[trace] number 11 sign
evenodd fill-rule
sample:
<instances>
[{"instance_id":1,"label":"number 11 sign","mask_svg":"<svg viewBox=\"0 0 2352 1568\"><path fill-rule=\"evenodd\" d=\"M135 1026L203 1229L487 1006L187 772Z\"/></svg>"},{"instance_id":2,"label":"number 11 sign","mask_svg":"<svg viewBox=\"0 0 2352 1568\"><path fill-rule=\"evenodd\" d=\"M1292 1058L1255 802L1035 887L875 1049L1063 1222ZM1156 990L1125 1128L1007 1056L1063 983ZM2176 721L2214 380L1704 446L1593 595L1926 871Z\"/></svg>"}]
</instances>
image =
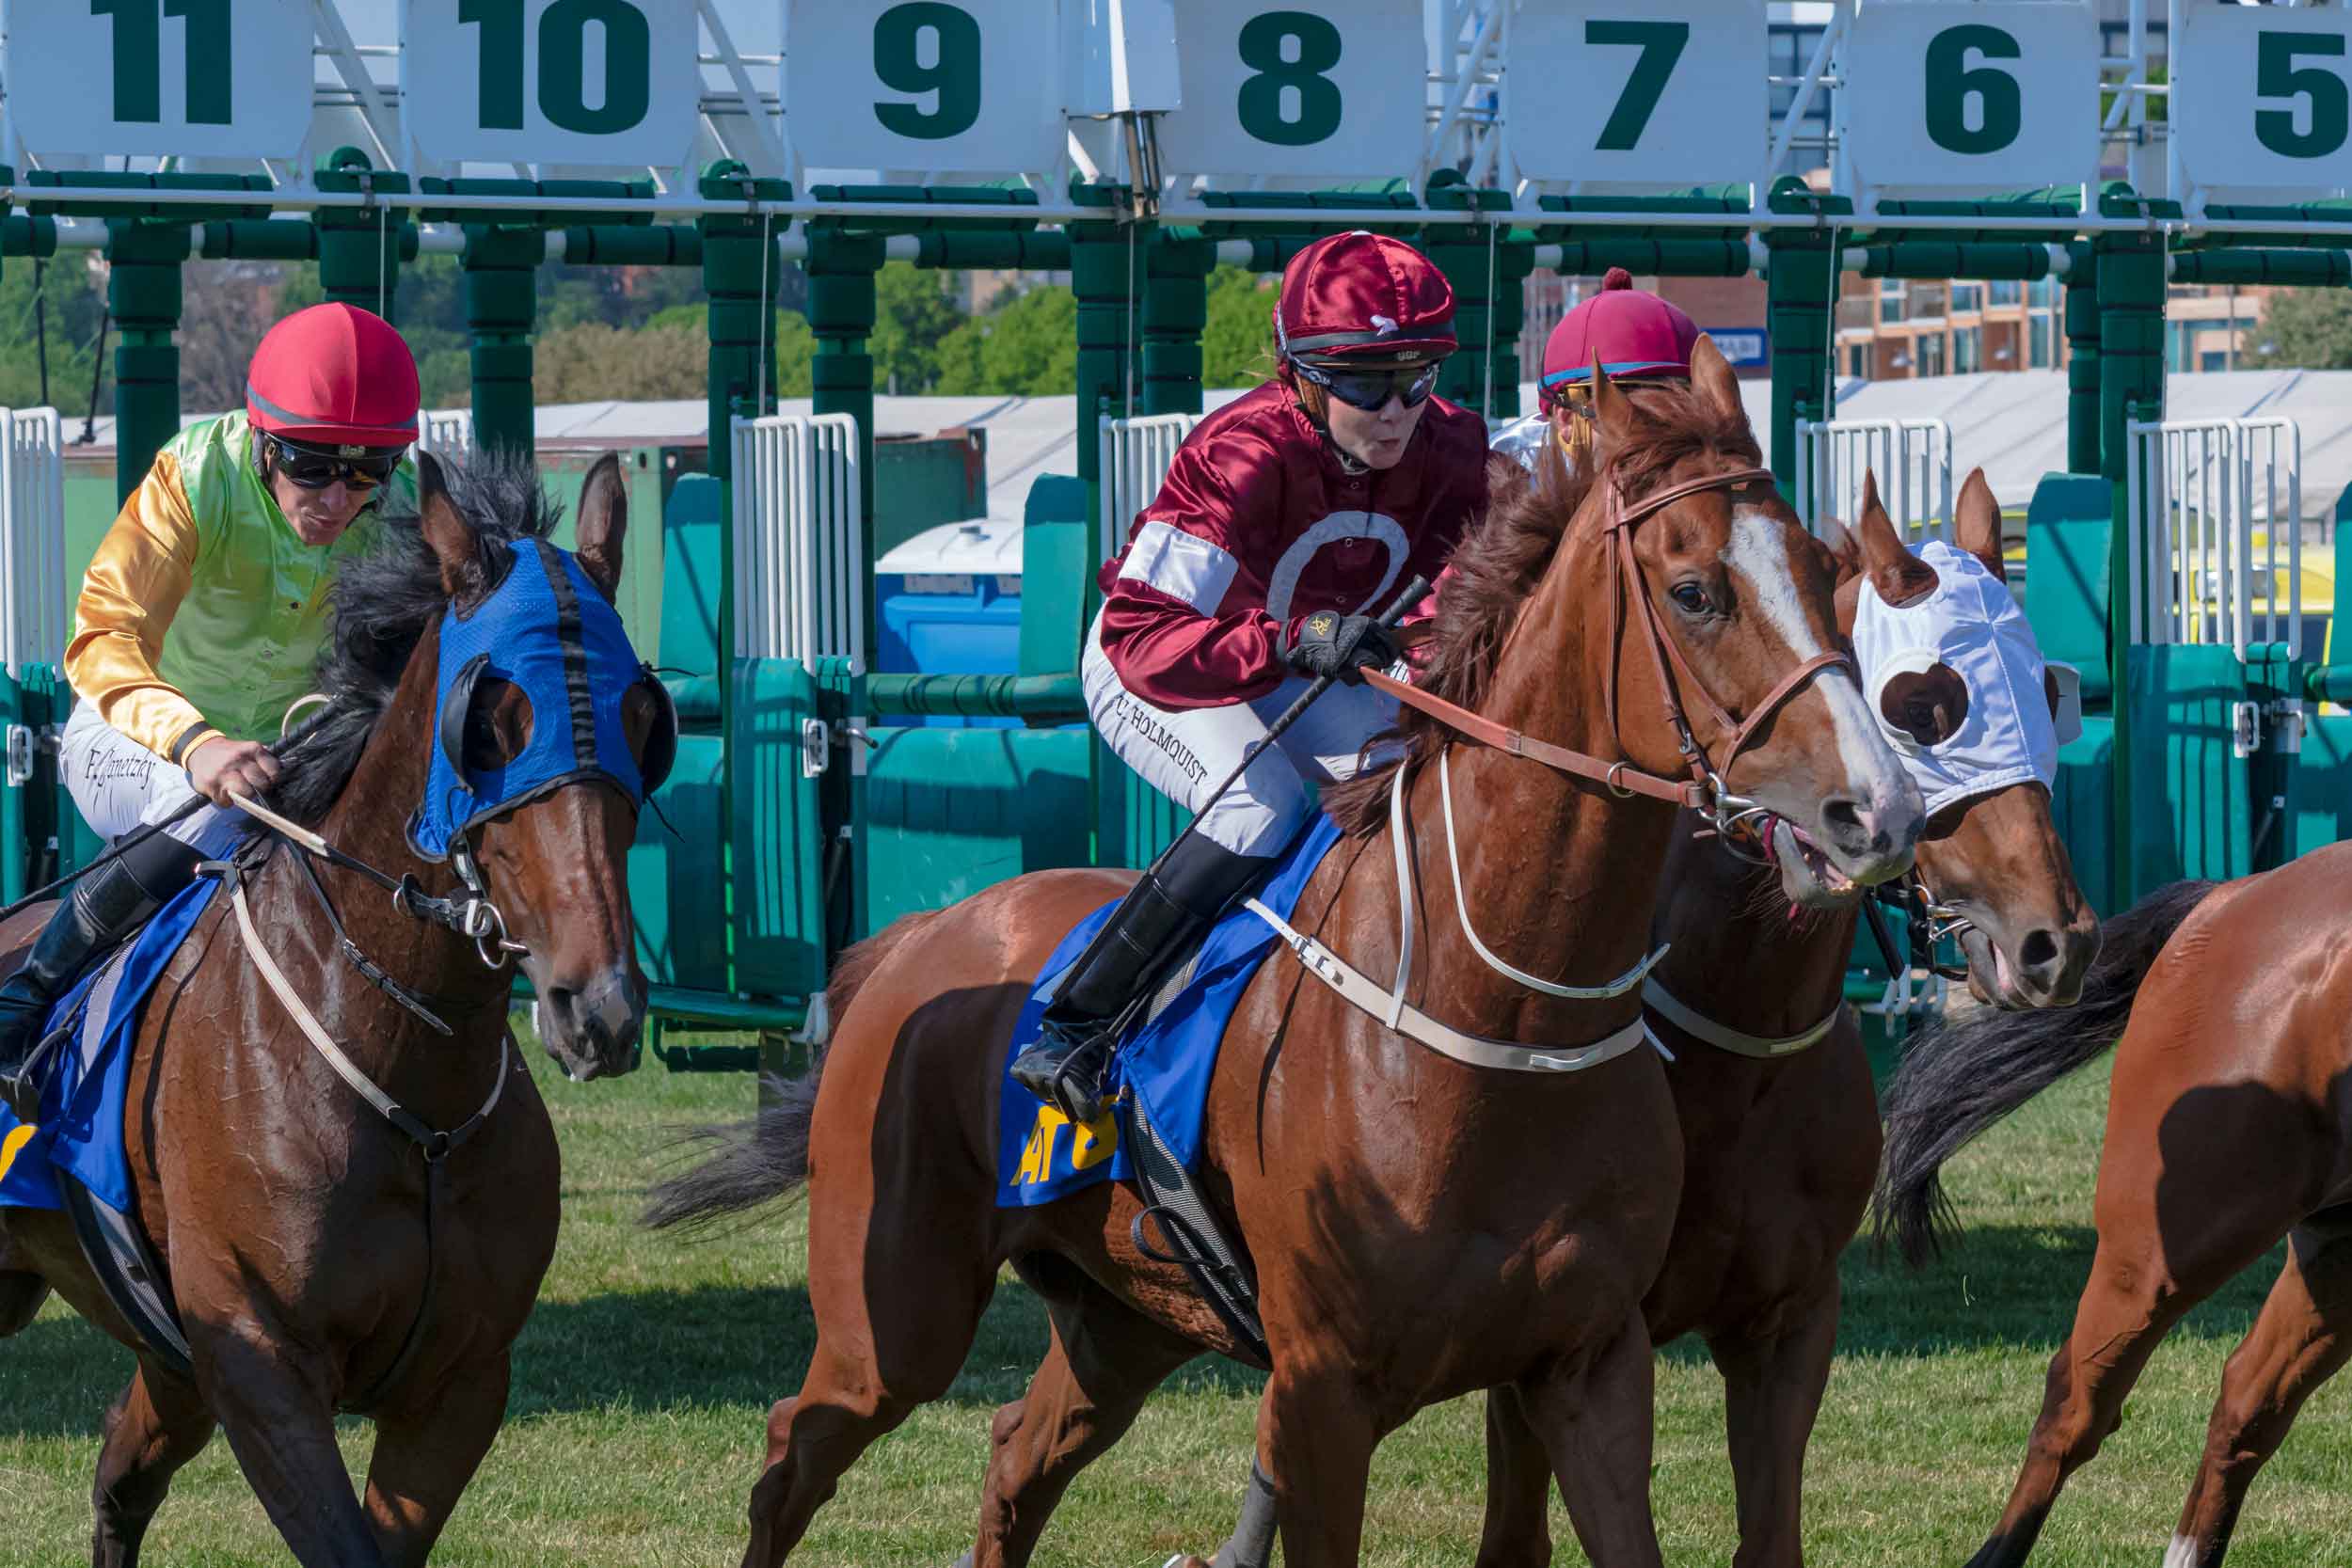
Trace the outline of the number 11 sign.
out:
<instances>
[{"instance_id":1,"label":"number 11 sign","mask_svg":"<svg viewBox=\"0 0 2352 1568\"><path fill-rule=\"evenodd\" d=\"M291 158L300 150L311 116L312 16L305 0L20 0L8 8L6 83L15 132L30 152Z\"/></svg>"}]
</instances>

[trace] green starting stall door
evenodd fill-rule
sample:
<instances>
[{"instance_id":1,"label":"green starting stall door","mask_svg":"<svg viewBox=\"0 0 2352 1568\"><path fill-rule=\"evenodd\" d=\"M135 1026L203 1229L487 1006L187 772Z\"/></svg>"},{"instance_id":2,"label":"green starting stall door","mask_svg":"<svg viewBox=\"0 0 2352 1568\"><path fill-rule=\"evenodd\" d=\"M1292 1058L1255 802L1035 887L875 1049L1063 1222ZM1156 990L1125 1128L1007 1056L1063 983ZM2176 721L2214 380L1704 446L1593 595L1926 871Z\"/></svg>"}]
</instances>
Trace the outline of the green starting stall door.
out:
<instances>
[{"instance_id":1,"label":"green starting stall door","mask_svg":"<svg viewBox=\"0 0 2352 1568\"><path fill-rule=\"evenodd\" d=\"M2250 701L2247 668L2228 646L2174 644L2131 649L2127 700L2133 705L2130 765L2134 790L2134 828L2130 865L2135 900L2167 882L2185 878L2226 879L2254 871L2255 825L2261 810L2249 760L2239 746L2237 725L2241 705Z\"/></svg>"}]
</instances>

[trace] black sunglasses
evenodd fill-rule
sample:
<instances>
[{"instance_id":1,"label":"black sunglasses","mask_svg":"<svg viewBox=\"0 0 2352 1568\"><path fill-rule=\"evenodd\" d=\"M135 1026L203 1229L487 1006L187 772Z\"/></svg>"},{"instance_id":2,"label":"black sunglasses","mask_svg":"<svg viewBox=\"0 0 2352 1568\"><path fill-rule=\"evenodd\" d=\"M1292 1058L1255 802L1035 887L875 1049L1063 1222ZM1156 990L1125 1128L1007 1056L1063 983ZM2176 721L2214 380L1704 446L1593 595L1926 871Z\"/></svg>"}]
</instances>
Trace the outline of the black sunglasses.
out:
<instances>
[{"instance_id":1,"label":"black sunglasses","mask_svg":"<svg viewBox=\"0 0 2352 1568\"><path fill-rule=\"evenodd\" d=\"M1293 362L1307 380L1327 389L1332 396L1358 409L1375 413L1385 407L1391 397L1400 398L1406 408L1418 406L1432 394L1440 365L1436 360L1417 367L1377 371L1340 370L1295 358Z\"/></svg>"},{"instance_id":2,"label":"black sunglasses","mask_svg":"<svg viewBox=\"0 0 2352 1568\"><path fill-rule=\"evenodd\" d=\"M388 482L405 454L405 448L373 451L364 456L347 457L299 446L274 436L268 436L274 467L297 487L308 490L324 489L340 481L357 489L371 489Z\"/></svg>"}]
</instances>

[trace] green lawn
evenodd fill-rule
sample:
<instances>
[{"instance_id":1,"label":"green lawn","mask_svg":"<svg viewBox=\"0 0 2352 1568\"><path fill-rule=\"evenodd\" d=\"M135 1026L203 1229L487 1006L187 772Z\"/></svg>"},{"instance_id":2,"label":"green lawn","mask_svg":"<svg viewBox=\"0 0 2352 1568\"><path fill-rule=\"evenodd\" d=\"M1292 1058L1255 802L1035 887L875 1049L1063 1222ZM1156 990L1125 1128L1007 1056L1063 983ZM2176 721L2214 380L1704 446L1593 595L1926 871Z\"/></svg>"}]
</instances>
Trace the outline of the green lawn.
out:
<instances>
[{"instance_id":1,"label":"green lawn","mask_svg":"<svg viewBox=\"0 0 2352 1568\"><path fill-rule=\"evenodd\" d=\"M771 1400L793 1390L811 1341L796 1226L693 1245L630 1227L664 1124L747 1107L748 1079L670 1077L656 1067L618 1085L569 1085L536 1062L566 1150L563 1248L518 1353L512 1419L445 1537L437 1561L456 1564L731 1564ZM1914 1278L1849 1258L1845 1336L1809 1467L1809 1554L1819 1568L1960 1564L1975 1547L2004 1497L2089 1254L2089 1201L2106 1086L2101 1068L2030 1106L1954 1169L1952 1193L1974 1227L1971 1242L1945 1266ZM1020 1286L1006 1283L954 1393L869 1452L824 1512L799 1561L946 1567L970 1543L990 1412L1020 1390L1043 1344L1042 1313ZM1199 1362L1179 1375L1121 1447L1079 1480L1039 1557L1044 1564L1154 1568L1173 1550L1213 1548L1229 1520L1250 1449L1256 1377ZM2151 1568L2163 1552L2194 1465L2223 1359L2257 1309L2275 1262L2252 1272L2175 1334L2144 1378L2123 1428L2059 1505L2038 1562ZM54 1307L22 1337L0 1345L0 1564L48 1567L87 1560L88 1482L100 1414L129 1370L126 1354ZM1392 1565L1468 1562L1475 1543L1483 1478L1478 1407L1468 1400L1429 1412L1384 1446L1375 1470L1367 1561ZM2331 1389L2316 1397L2249 1504L2233 1565L2352 1565L2352 1400ZM1720 1382L1701 1354L1677 1346L1662 1364L1655 1500L1670 1562L1724 1564L1734 1548L1731 1491L1720 1436ZM287 1560L222 1443L185 1470L149 1540L149 1561L199 1568ZM345 1423L346 1454L359 1465L368 1429ZM1559 1561L1581 1562L1558 1517Z\"/></svg>"}]
</instances>

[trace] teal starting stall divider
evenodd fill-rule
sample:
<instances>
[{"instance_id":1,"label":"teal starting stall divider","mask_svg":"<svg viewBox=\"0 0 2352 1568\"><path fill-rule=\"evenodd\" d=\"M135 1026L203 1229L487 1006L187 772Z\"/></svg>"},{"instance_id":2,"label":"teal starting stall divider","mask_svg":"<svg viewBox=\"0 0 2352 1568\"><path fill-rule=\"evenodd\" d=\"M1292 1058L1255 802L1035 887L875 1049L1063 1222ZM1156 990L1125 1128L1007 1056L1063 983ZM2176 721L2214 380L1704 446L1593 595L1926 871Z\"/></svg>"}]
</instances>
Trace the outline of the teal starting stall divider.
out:
<instances>
[{"instance_id":1,"label":"teal starting stall divider","mask_svg":"<svg viewBox=\"0 0 2352 1568\"><path fill-rule=\"evenodd\" d=\"M538 267L548 263L697 268L708 301L707 474L634 479L629 624L670 681L685 725L677 768L644 816L630 874L663 1059L675 1067L793 1066L823 1033L822 986L842 947L888 921L1041 865L1143 863L1182 823L1086 730L1078 673L1096 573L1200 413L1209 275L1221 264L1270 275L1318 234L1372 227L1422 244L1454 284L1460 342L1439 390L1493 420L1518 415L1523 281L1534 272L1764 279L1772 466L1804 517L1842 515L1872 467L1914 538L1947 528L1957 451L1936 421L1841 421L1835 404L1837 300L1844 278L1974 278L2064 287L2068 470L2044 479L2026 516L2024 593L2047 653L2083 672L2087 729L2063 755L2054 803L2083 883L2109 913L2172 875L2238 875L2352 828L2352 659L2300 602L2299 459L2288 426L2166 420L2162 346L2169 283L2352 283L2352 205L2336 186L2352 129L2315 122L2280 152L2271 83L2228 67L2279 29L2352 37L2352 13L2182 1L2180 44L2209 68L2156 79L2157 39L2136 6L2122 55L2105 46L2089 5L1984 0L1958 23L1940 8L1837 1L1777 21L1759 0L1656 0L1570 8L1420 0L1129 0L1116 7L782 0L788 50L745 54L739 0L516 0L530 37L644 36L644 50L548 48L490 59L490 30L430 7L403 8L394 44L314 0L315 39L287 35L276 8L220 8L227 58L292 63L127 104L104 87L134 69L179 84L198 68L183 26L138 30L103 8L16 5L6 40L0 265L83 250L103 259L113 329L118 500L178 426L182 265L197 258L314 261L326 294L397 318L402 268L438 253L463 270L472 388L470 415L428 428L427 446L530 449ZM1020 521L1018 657L985 674L879 669L878 543L907 531L875 507L876 275L886 263L1067 275L1074 300L1073 472L1037 479ZM0 894L87 855L54 776L67 584L53 414L8 415ZM805 273L812 410L777 412L777 287L792 263ZM1899 974L1857 969L1852 990L1896 1035L1915 1007L1915 955ZM315 52L338 84L288 98ZM2298 76L2342 87L2332 45ZM1918 87L1920 58L1969 60ZM687 1033L753 1036L758 1045L694 1045ZM2161 93L2170 139L2147 134ZM2335 594L2352 593L2341 533Z\"/></svg>"}]
</instances>

